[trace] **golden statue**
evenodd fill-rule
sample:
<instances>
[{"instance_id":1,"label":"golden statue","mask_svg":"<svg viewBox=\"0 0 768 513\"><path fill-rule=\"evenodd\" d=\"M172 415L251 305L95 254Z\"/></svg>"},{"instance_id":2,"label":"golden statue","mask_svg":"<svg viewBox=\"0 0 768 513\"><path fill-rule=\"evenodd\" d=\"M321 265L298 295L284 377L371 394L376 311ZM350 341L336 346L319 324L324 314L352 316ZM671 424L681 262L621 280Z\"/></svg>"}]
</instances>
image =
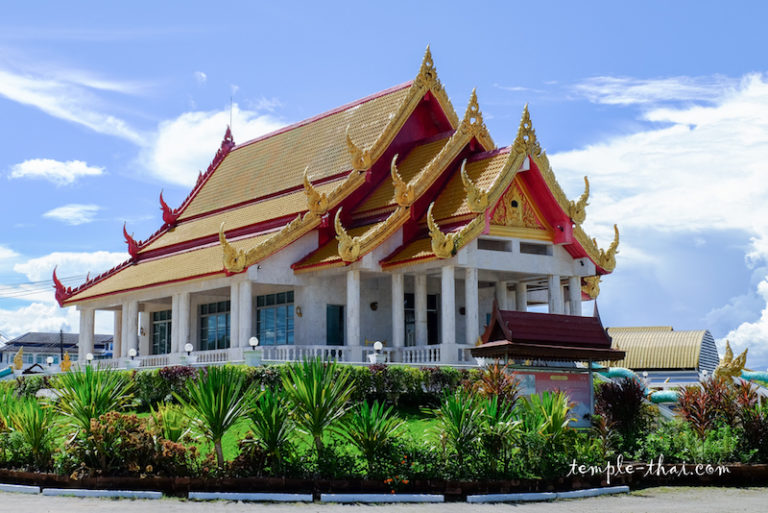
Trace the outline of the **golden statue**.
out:
<instances>
[{"instance_id":1,"label":"golden statue","mask_svg":"<svg viewBox=\"0 0 768 513\"><path fill-rule=\"evenodd\" d=\"M60 367L61 371L63 372L67 372L71 370L71 367L72 363L69 355L66 351L61 362Z\"/></svg>"},{"instance_id":2,"label":"golden statue","mask_svg":"<svg viewBox=\"0 0 768 513\"><path fill-rule=\"evenodd\" d=\"M19 371L23 369L23 346L19 348L19 350L13 360L13 369L15 370L19 370Z\"/></svg>"},{"instance_id":3,"label":"golden statue","mask_svg":"<svg viewBox=\"0 0 768 513\"><path fill-rule=\"evenodd\" d=\"M732 350L728 341L726 341L725 355L714 371L714 376L724 378L741 376L742 371L745 366L748 349L745 349L738 357L734 358Z\"/></svg>"}]
</instances>

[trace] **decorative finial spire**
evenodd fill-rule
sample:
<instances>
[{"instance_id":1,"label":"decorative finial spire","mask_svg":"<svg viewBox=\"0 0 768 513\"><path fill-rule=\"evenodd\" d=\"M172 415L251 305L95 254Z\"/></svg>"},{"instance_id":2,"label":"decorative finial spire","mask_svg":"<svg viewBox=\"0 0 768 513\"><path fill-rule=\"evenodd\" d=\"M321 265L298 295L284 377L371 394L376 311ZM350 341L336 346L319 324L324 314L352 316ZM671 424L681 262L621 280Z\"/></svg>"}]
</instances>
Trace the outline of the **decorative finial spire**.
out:
<instances>
[{"instance_id":1,"label":"decorative finial spire","mask_svg":"<svg viewBox=\"0 0 768 513\"><path fill-rule=\"evenodd\" d=\"M492 139L485 125L482 114L479 107L477 96L476 89L473 89L463 118L458 129L458 132L475 138L488 150L495 148L495 144Z\"/></svg>"},{"instance_id":2,"label":"decorative finial spire","mask_svg":"<svg viewBox=\"0 0 768 513\"><path fill-rule=\"evenodd\" d=\"M532 123L528 108L528 104L526 104L523 113L516 138L513 144L514 151L517 153L524 153L533 156L539 156L541 153L541 148L538 142Z\"/></svg>"},{"instance_id":3,"label":"decorative finial spire","mask_svg":"<svg viewBox=\"0 0 768 513\"><path fill-rule=\"evenodd\" d=\"M128 251L130 256L135 259L139 252L139 245L132 235L129 235L126 229L126 223L124 223L123 232L124 237L126 242L128 246Z\"/></svg>"},{"instance_id":4,"label":"decorative finial spire","mask_svg":"<svg viewBox=\"0 0 768 513\"><path fill-rule=\"evenodd\" d=\"M434 61L431 52L430 45L427 45L426 49L421 65L419 72L418 78L426 82L430 82L436 80L436 71L434 65Z\"/></svg>"},{"instance_id":5,"label":"decorative finial spire","mask_svg":"<svg viewBox=\"0 0 768 513\"><path fill-rule=\"evenodd\" d=\"M343 226L340 218L342 209L340 207L336 214L334 224L335 230L337 235L339 256L346 262L355 262L359 257L361 249L361 242L359 237L351 237L347 232Z\"/></svg>"},{"instance_id":6,"label":"decorative finial spire","mask_svg":"<svg viewBox=\"0 0 768 513\"><path fill-rule=\"evenodd\" d=\"M399 155L395 154L391 162L391 176L393 181L395 192L395 200L398 205L402 207L408 207L415 201L415 191L413 186L406 183L399 173L396 162Z\"/></svg>"},{"instance_id":7,"label":"decorative finial spire","mask_svg":"<svg viewBox=\"0 0 768 513\"><path fill-rule=\"evenodd\" d=\"M489 201L488 196L488 192L481 189L472 182L466 171L466 167L467 159L463 159L461 166L461 170L460 173L467 199L468 206L473 213L477 213L484 212L488 205Z\"/></svg>"},{"instance_id":8,"label":"decorative finial spire","mask_svg":"<svg viewBox=\"0 0 768 513\"><path fill-rule=\"evenodd\" d=\"M577 201L570 201L569 216L576 224L580 224L584 222L586 218L586 206L588 206L588 200L590 192L590 188L588 178L584 176L585 188L584 192Z\"/></svg>"},{"instance_id":9,"label":"decorative finial spire","mask_svg":"<svg viewBox=\"0 0 768 513\"><path fill-rule=\"evenodd\" d=\"M175 210L170 208L164 200L163 195L163 191L161 190L159 199L162 212L162 217L164 222L167 226L171 227L175 226L177 220L179 215Z\"/></svg>"}]
</instances>

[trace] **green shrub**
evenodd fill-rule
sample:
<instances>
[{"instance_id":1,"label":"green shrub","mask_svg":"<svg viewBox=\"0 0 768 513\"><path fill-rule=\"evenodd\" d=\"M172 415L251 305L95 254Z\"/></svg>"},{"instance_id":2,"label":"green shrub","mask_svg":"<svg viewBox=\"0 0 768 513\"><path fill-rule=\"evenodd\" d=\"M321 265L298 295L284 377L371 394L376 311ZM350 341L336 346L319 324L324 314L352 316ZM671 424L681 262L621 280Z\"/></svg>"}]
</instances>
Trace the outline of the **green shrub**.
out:
<instances>
[{"instance_id":1,"label":"green shrub","mask_svg":"<svg viewBox=\"0 0 768 513\"><path fill-rule=\"evenodd\" d=\"M293 447L292 442L295 426L290 414L290 408L281 391L273 392L272 388L266 388L255 400L248 414L251 421L251 426L255 436L250 442L259 446L260 450L256 452L252 448L249 458L252 461L258 458L263 458L264 462L274 474L279 474L282 470L284 461L291 454Z\"/></svg>"},{"instance_id":2,"label":"green shrub","mask_svg":"<svg viewBox=\"0 0 768 513\"><path fill-rule=\"evenodd\" d=\"M183 409L179 405L168 403L158 405L157 409L151 408L151 426L152 430L164 439L174 443L184 443L190 441L191 438L188 418Z\"/></svg>"},{"instance_id":3,"label":"green shrub","mask_svg":"<svg viewBox=\"0 0 768 513\"><path fill-rule=\"evenodd\" d=\"M465 462L478 460L480 436L483 424L483 405L479 397L462 389L458 389L451 394L446 394L440 408L434 410L438 423L438 435L440 444L448 450L447 458L455 455L455 468L457 473L467 475L467 470Z\"/></svg>"},{"instance_id":4,"label":"green shrub","mask_svg":"<svg viewBox=\"0 0 768 513\"><path fill-rule=\"evenodd\" d=\"M58 435L55 414L52 408L42 405L35 399L25 398L20 400L9 415L10 424L13 431L28 448L31 456L31 463L37 470L48 470L51 465L51 458L54 441Z\"/></svg>"},{"instance_id":5,"label":"green shrub","mask_svg":"<svg viewBox=\"0 0 768 513\"><path fill-rule=\"evenodd\" d=\"M615 430L622 438L615 440L616 448L621 452L628 454L634 453L642 439L652 427L654 418L653 407L646 403L644 387L637 380L625 378L617 382L611 382L601 383L595 390L595 413L602 416L605 420L603 428Z\"/></svg>"},{"instance_id":6,"label":"green shrub","mask_svg":"<svg viewBox=\"0 0 768 513\"><path fill-rule=\"evenodd\" d=\"M196 377L197 373L196 368L184 366L171 366L159 369L136 372L133 376L135 387L135 395L139 402L139 407L146 412L162 403L175 402L174 394L185 395L187 381Z\"/></svg>"},{"instance_id":7,"label":"green shrub","mask_svg":"<svg viewBox=\"0 0 768 513\"><path fill-rule=\"evenodd\" d=\"M391 441L403 431L404 421L394 414L392 406L386 407L382 403L376 402L370 405L365 401L352 410L350 415L344 420L339 431L362 455L366 462L369 475L377 475L381 467L380 463L384 456Z\"/></svg>"}]
</instances>

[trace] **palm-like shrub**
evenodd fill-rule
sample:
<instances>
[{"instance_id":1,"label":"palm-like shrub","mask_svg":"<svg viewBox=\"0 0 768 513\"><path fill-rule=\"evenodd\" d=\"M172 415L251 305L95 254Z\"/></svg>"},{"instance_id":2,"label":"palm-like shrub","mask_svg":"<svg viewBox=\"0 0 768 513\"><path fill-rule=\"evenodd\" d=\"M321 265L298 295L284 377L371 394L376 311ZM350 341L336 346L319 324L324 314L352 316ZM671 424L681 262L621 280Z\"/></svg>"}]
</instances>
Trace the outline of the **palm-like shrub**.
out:
<instances>
[{"instance_id":1,"label":"palm-like shrub","mask_svg":"<svg viewBox=\"0 0 768 513\"><path fill-rule=\"evenodd\" d=\"M249 413L253 431L255 436L254 442L260 446L263 451L269 464L274 472L279 471L286 456L286 452L291 450L291 436L295 428L295 423L291 420L290 410L286 401L282 394L267 388L255 399Z\"/></svg>"},{"instance_id":2,"label":"palm-like shrub","mask_svg":"<svg viewBox=\"0 0 768 513\"><path fill-rule=\"evenodd\" d=\"M481 400L476 396L462 389L458 389L452 394L445 396L439 409L434 412L437 417L439 433L442 440L456 455L458 467L462 468L466 456L474 453L477 447L482 427L483 406Z\"/></svg>"},{"instance_id":3,"label":"palm-like shrub","mask_svg":"<svg viewBox=\"0 0 768 513\"><path fill-rule=\"evenodd\" d=\"M508 472L513 458L520 450L518 444L522 421L517 418L513 405L506 401L500 396L495 396L484 399L482 406L482 426L481 441L493 473L499 470L504 474ZM501 469L497 468L497 462L501 464Z\"/></svg>"},{"instance_id":4,"label":"palm-like shrub","mask_svg":"<svg viewBox=\"0 0 768 513\"><path fill-rule=\"evenodd\" d=\"M129 378L123 373L109 369L95 369L88 365L83 371L63 373L58 377L55 387L58 391L59 397L56 407L59 412L68 418L71 425L76 429L88 432L90 428L91 420L109 412L119 410L125 406L132 398L133 385Z\"/></svg>"},{"instance_id":5,"label":"palm-like shrub","mask_svg":"<svg viewBox=\"0 0 768 513\"><path fill-rule=\"evenodd\" d=\"M252 394L245 382L245 377L242 371L234 367L222 366L220 367L209 367L199 371L197 379L187 381L186 392L186 398L176 393L174 395L184 408L187 416L204 436L212 443L219 467L223 466L224 462L222 439L226 432L239 420L248 414Z\"/></svg>"},{"instance_id":6,"label":"palm-like shrub","mask_svg":"<svg viewBox=\"0 0 768 513\"><path fill-rule=\"evenodd\" d=\"M546 391L539 394L534 394L525 398L521 404L521 417L523 430L529 432L536 432L551 441L555 441L565 433L571 422L575 422L575 418L569 416L571 405L566 394L561 391Z\"/></svg>"},{"instance_id":7,"label":"palm-like shrub","mask_svg":"<svg viewBox=\"0 0 768 513\"><path fill-rule=\"evenodd\" d=\"M389 442L401 433L405 422L394 413L392 405L387 408L376 400L370 405L365 401L354 410L344 422L339 432L352 443L362 454L367 463L369 474L376 471L376 461Z\"/></svg>"},{"instance_id":8,"label":"palm-like shrub","mask_svg":"<svg viewBox=\"0 0 768 513\"><path fill-rule=\"evenodd\" d=\"M508 368L508 365L501 365L497 360L492 364L487 366L483 371L479 380L474 383L474 389L481 395L488 398L497 397L503 402L508 403L511 407L517 402L519 395L519 382Z\"/></svg>"},{"instance_id":9,"label":"palm-like shrub","mask_svg":"<svg viewBox=\"0 0 768 513\"><path fill-rule=\"evenodd\" d=\"M9 416L11 427L28 447L31 453L33 463L37 469L46 470L50 465L53 442L57 435L57 429L55 419L55 413L50 407L43 405L33 399L23 399L18 402Z\"/></svg>"},{"instance_id":10,"label":"palm-like shrub","mask_svg":"<svg viewBox=\"0 0 768 513\"><path fill-rule=\"evenodd\" d=\"M348 408L348 402L353 390L348 367L339 366L334 362L326 362L319 358L315 358L290 366L282 377L286 396L293 409L295 421L298 428L312 437L319 461L323 452L323 436L326 430L345 414Z\"/></svg>"},{"instance_id":11,"label":"palm-like shrub","mask_svg":"<svg viewBox=\"0 0 768 513\"><path fill-rule=\"evenodd\" d=\"M188 426L188 418L185 414L183 408L174 404L166 403L160 405L157 409L151 408L151 414L153 430L164 439L174 443L182 443L189 435L191 430Z\"/></svg>"},{"instance_id":12,"label":"palm-like shrub","mask_svg":"<svg viewBox=\"0 0 768 513\"><path fill-rule=\"evenodd\" d=\"M645 389L637 380L625 378L619 381L602 383L597 388L595 394L595 413L603 418L605 423L597 429L610 429L621 435L621 440L617 447L627 453L631 453L635 451L639 442L643 439L651 425L653 418L652 409L645 403Z\"/></svg>"}]
</instances>

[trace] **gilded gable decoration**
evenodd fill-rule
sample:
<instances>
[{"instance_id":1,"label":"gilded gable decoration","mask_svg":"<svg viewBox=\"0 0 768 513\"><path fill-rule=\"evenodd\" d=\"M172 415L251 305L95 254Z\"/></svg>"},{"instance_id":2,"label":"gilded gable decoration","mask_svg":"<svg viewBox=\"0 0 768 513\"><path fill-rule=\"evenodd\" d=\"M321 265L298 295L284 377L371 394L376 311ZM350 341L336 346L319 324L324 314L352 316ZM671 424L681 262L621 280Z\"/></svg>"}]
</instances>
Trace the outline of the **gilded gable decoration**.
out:
<instances>
[{"instance_id":1,"label":"gilded gable decoration","mask_svg":"<svg viewBox=\"0 0 768 513\"><path fill-rule=\"evenodd\" d=\"M586 206L588 206L588 200L590 192L590 188L588 178L584 176L585 188L584 192L577 201L571 201L568 214L575 224L582 224L586 218Z\"/></svg>"},{"instance_id":2,"label":"gilded gable decoration","mask_svg":"<svg viewBox=\"0 0 768 513\"><path fill-rule=\"evenodd\" d=\"M434 202L430 204L427 213L427 224L431 239L431 245L433 253L439 258L449 258L455 255L456 251L456 245L457 233L452 233L444 234L440 229L433 217L432 210L434 206Z\"/></svg>"},{"instance_id":3,"label":"gilded gable decoration","mask_svg":"<svg viewBox=\"0 0 768 513\"><path fill-rule=\"evenodd\" d=\"M464 159L461 166L461 177L465 192L467 196L467 202L470 209L473 213L477 213L484 212L489 203L488 198L488 192L481 189L473 183L467 174L466 167L467 159Z\"/></svg>"},{"instance_id":4,"label":"gilded gable decoration","mask_svg":"<svg viewBox=\"0 0 768 513\"><path fill-rule=\"evenodd\" d=\"M514 153L521 153L533 156L538 156L542 151L537 139L535 131L533 127L527 103L526 103L523 113L516 138L513 144Z\"/></svg>"},{"instance_id":5,"label":"gilded gable decoration","mask_svg":"<svg viewBox=\"0 0 768 513\"><path fill-rule=\"evenodd\" d=\"M476 89L473 89L464 116L457 132L477 138L486 150L491 150L496 148L495 144L488 131L483 119L482 113L479 107L476 91Z\"/></svg>"},{"instance_id":6,"label":"gilded gable decoration","mask_svg":"<svg viewBox=\"0 0 768 513\"><path fill-rule=\"evenodd\" d=\"M582 278L582 292L586 294L591 300L597 298L600 292L600 285L601 278L598 274L594 276L589 276Z\"/></svg>"},{"instance_id":7,"label":"gilded gable decoration","mask_svg":"<svg viewBox=\"0 0 768 513\"><path fill-rule=\"evenodd\" d=\"M513 182L504 194L495 209L491 218L491 224L503 226L542 229L544 228L538 219L530 202L516 181Z\"/></svg>"},{"instance_id":8,"label":"gilded gable decoration","mask_svg":"<svg viewBox=\"0 0 768 513\"><path fill-rule=\"evenodd\" d=\"M346 262L354 262L359 258L361 249L361 237L351 237L347 232L341 223L340 216L342 208L337 211L335 218L334 225L337 236L336 237L339 242L338 245L338 252L340 257Z\"/></svg>"},{"instance_id":9,"label":"gilded gable decoration","mask_svg":"<svg viewBox=\"0 0 768 513\"><path fill-rule=\"evenodd\" d=\"M304 169L303 180L304 188L307 198L307 206L310 213L317 216L322 216L328 211L328 196L324 193L319 193L312 185L308 178L308 167Z\"/></svg>"},{"instance_id":10,"label":"gilded gable decoration","mask_svg":"<svg viewBox=\"0 0 768 513\"><path fill-rule=\"evenodd\" d=\"M391 176L394 184L395 196L395 200L398 205L402 207L409 207L415 199L415 191L413 186L408 184L404 181L399 173L396 162L399 155L396 153L391 162Z\"/></svg>"}]
</instances>

